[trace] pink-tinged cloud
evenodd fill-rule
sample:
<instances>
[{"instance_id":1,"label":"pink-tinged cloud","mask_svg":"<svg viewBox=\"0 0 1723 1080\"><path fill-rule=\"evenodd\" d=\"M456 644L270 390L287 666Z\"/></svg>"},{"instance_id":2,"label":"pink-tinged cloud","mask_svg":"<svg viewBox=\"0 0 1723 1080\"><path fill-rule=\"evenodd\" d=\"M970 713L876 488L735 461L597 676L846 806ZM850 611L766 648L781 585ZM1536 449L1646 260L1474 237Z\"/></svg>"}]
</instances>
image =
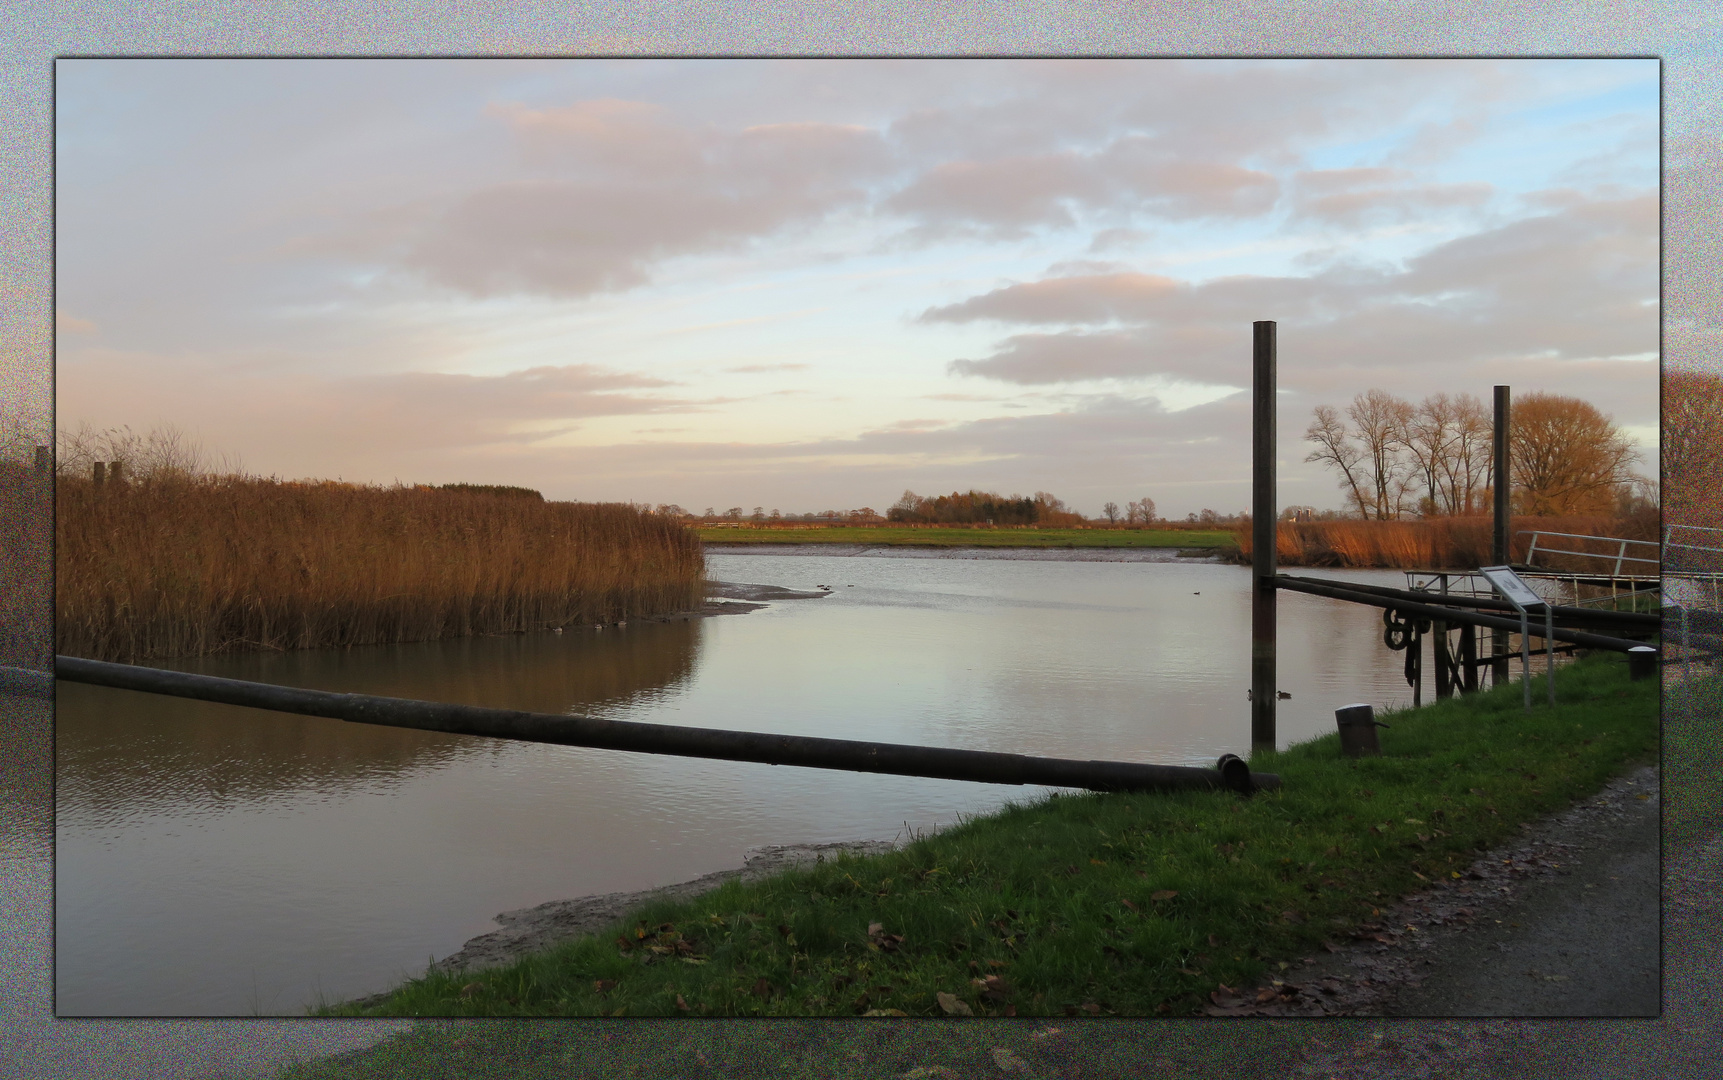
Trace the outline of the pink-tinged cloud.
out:
<instances>
[{"instance_id":1,"label":"pink-tinged cloud","mask_svg":"<svg viewBox=\"0 0 1723 1080\"><path fill-rule=\"evenodd\" d=\"M1035 227L1067 227L1077 223L1071 209L1099 204L1109 196L1109 185L1086 158L1076 154L1067 153L1033 157L1009 157L984 161L962 160L940 163L884 202L884 209L916 219L925 229L935 232L972 228L997 237L1016 237Z\"/></svg>"},{"instance_id":2,"label":"pink-tinged cloud","mask_svg":"<svg viewBox=\"0 0 1723 1080\"><path fill-rule=\"evenodd\" d=\"M655 265L675 256L731 250L794 225L814 223L864 197L866 184L889 164L879 133L848 124L789 123L728 130L677 127L655 106L606 99L551 110L493 109L519 135L525 156L549 175L472 190L419 223L400 258L404 265L438 283L478 296L518 293L576 297L646 284Z\"/></svg>"},{"instance_id":3,"label":"pink-tinged cloud","mask_svg":"<svg viewBox=\"0 0 1723 1080\"><path fill-rule=\"evenodd\" d=\"M1258 319L1273 319L1319 370L1330 365L1371 369L1484 361L1507 362L1546 355L1570 360L1641 355L1657 351L1657 200L1648 196L1584 202L1448 242L1409 260L1400 271L1338 267L1306 277L1229 277L1193 285L1158 275L1124 273L1075 276L1011 285L921 314L922 322L981 322L1060 328L1008 336L987 357L956 359L952 371L1026 385L1163 375L1239 385L1237 338Z\"/></svg>"},{"instance_id":4,"label":"pink-tinged cloud","mask_svg":"<svg viewBox=\"0 0 1723 1080\"><path fill-rule=\"evenodd\" d=\"M1294 217L1336 227L1354 228L1428 219L1433 215L1457 209L1475 211L1484 207L1494 195L1494 188L1488 183L1468 183L1365 187L1298 198L1294 204Z\"/></svg>"},{"instance_id":5,"label":"pink-tinged cloud","mask_svg":"<svg viewBox=\"0 0 1723 1080\"><path fill-rule=\"evenodd\" d=\"M582 364L534 368L497 375L429 373L316 377L285 371L266 373L241 369L209 374L167 386L153 374L163 367L161 360L95 350L66 369L67 390L91 416L62 417L62 422L84 419L150 424L159 417L199 431L210 447L239 449L249 459L271 460L283 449L297 445L325 447L333 454L358 460L441 447L465 453L489 445L533 443L556 430L572 430L591 417L689 411L711 404L648 393L672 385L666 381Z\"/></svg>"}]
</instances>

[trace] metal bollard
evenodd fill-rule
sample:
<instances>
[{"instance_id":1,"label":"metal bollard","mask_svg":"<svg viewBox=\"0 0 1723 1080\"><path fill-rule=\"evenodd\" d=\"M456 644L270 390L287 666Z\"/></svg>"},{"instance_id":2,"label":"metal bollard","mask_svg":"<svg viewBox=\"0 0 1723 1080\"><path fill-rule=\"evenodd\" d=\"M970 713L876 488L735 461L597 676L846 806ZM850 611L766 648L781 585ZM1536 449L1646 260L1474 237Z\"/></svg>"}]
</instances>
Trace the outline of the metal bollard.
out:
<instances>
[{"instance_id":1,"label":"metal bollard","mask_svg":"<svg viewBox=\"0 0 1723 1080\"><path fill-rule=\"evenodd\" d=\"M1639 680L1650 677L1655 674L1658 654L1656 649L1648 646L1637 646L1628 651L1629 672L1631 680Z\"/></svg>"},{"instance_id":2,"label":"metal bollard","mask_svg":"<svg viewBox=\"0 0 1723 1080\"><path fill-rule=\"evenodd\" d=\"M1374 719L1372 706L1368 704L1353 704L1336 710L1336 719L1340 736L1343 755L1350 758L1381 755L1375 728L1389 726Z\"/></svg>"}]
</instances>

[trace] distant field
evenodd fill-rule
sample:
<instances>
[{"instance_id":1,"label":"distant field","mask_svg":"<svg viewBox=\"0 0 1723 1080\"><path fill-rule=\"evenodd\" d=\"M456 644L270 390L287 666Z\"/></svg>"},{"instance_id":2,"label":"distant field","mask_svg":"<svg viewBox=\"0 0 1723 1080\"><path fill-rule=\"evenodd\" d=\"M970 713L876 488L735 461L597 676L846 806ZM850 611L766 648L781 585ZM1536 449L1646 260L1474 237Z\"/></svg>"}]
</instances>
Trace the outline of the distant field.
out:
<instances>
[{"instance_id":1,"label":"distant field","mask_svg":"<svg viewBox=\"0 0 1723 1080\"><path fill-rule=\"evenodd\" d=\"M1221 530L1021 528L980 529L925 527L770 527L712 528L695 526L696 535L706 544L814 544L825 543L932 547L1095 548L1215 548L1234 545L1232 532Z\"/></svg>"}]
</instances>

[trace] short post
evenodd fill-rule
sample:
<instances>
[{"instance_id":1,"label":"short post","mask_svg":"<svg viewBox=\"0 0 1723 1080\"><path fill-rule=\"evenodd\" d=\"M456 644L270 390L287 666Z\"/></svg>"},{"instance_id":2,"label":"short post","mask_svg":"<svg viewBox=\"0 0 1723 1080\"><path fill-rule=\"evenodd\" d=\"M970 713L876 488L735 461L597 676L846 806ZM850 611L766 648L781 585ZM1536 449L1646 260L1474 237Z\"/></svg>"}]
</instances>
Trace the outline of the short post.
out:
<instances>
[{"instance_id":1,"label":"short post","mask_svg":"<svg viewBox=\"0 0 1723 1080\"><path fill-rule=\"evenodd\" d=\"M1381 752L1375 730L1379 726L1388 726L1374 719L1372 705L1359 703L1341 707L1335 713L1343 755L1350 758L1365 756L1380 756Z\"/></svg>"},{"instance_id":2,"label":"short post","mask_svg":"<svg viewBox=\"0 0 1723 1080\"><path fill-rule=\"evenodd\" d=\"M122 478L122 463L118 461L109 462L109 482L113 485L119 485L123 483Z\"/></svg>"},{"instance_id":3,"label":"short post","mask_svg":"<svg viewBox=\"0 0 1723 1080\"><path fill-rule=\"evenodd\" d=\"M104 486L106 468L104 462L96 461L93 466L93 484L97 487Z\"/></svg>"},{"instance_id":4,"label":"short post","mask_svg":"<svg viewBox=\"0 0 1723 1080\"><path fill-rule=\"evenodd\" d=\"M1656 672L1657 650L1649 646L1637 646L1628 651L1628 658L1630 679L1636 681L1651 677Z\"/></svg>"},{"instance_id":5,"label":"short post","mask_svg":"<svg viewBox=\"0 0 1723 1080\"><path fill-rule=\"evenodd\" d=\"M1253 322L1253 443L1252 564L1252 645L1251 724L1253 748L1262 747L1272 751L1276 744L1276 589L1274 580L1277 566L1276 537L1276 323L1272 321Z\"/></svg>"},{"instance_id":6,"label":"short post","mask_svg":"<svg viewBox=\"0 0 1723 1080\"><path fill-rule=\"evenodd\" d=\"M35 468L37 473L46 474L52 470L52 459L47 446L37 445L35 449Z\"/></svg>"}]
</instances>

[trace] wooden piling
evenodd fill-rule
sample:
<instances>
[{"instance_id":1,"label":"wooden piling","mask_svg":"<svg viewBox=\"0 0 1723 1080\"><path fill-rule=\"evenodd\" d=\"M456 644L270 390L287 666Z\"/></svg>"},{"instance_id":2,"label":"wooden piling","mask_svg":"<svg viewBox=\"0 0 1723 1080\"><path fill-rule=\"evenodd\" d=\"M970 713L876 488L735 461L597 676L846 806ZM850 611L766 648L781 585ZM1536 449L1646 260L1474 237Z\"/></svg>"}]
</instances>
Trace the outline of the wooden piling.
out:
<instances>
[{"instance_id":1,"label":"wooden piling","mask_svg":"<svg viewBox=\"0 0 1723 1080\"><path fill-rule=\"evenodd\" d=\"M1252 552L1253 579L1252 602L1251 725L1253 746L1273 750L1276 743L1276 455L1277 445L1276 408L1276 321L1253 322L1253 457Z\"/></svg>"},{"instance_id":2,"label":"wooden piling","mask_svg":"<svg viewBox=\"0 0 1723 1080\"><path fill-rule=\"evenodd\" d=\"M1493 463L1492 474L1494 516L1492 554L1494 565L1505 566L1510 564L1511 490L1511 474L1509 450L1510 410L1510 386L1496 385L1494 389ZM1509 682L1508 639L1499 631L1493 631L1491 636L1492 652L1492 685L1499 686Z\"/></svg>"}]
</instances>

